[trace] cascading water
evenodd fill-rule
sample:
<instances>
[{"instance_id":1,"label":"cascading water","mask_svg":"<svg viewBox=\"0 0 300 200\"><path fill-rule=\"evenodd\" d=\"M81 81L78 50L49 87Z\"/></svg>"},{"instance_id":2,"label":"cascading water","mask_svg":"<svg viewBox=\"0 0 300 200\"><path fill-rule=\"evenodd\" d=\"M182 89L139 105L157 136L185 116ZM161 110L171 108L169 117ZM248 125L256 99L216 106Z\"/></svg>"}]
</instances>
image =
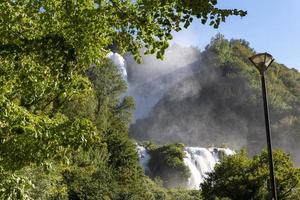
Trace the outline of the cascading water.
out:
<instances>
[{"instance_id":1,"label":"cascading water","mask_svg":"<svg viewBox=\"0 0 300 200\"><path fill-rule=\"evenodd\" d=\"M109 58L113 63L115 65L118 67L119 72L121 75L124 81L125 80L127 83L129 87L128 78L127 80L127 76L126 61L125 60L120 54L111 52L107 54L107 58ZM122 94L120 97L120 102L122 102L122 101L126 95L127 94Z\"/></svg>"},{"instance_id":2,"label":"cascading water","mask_svg":"<svg viewBox=\"0 0 300 200\"><path fill-rule=\"evenodd\" d=\"M199 189L200 183L202 183L207 173L212 172L217 162L219 162L222 154L229 155L233 155L234 151L231 150L226 148L212 148L190 147L186 147L185 152L187 156L188 157L184 158L184 162L188 167L190 171L191 175L187 184L188 189Z\"/></svg>"},{"instance_id":3,"label":"cascading water","mask_svg":"<svg viewBox=\"0 0 300 200\"><path fill-rule=\"evenodd\" d=\"M148 166L148 163L150 159L151 158L146 149L146 148L137 144L135 145L137 145L137 149L139 160L140 166L142 166L145 172L145 174L147 174L151 171L150 170Z\"/></svg>"},{"instance_id":4,"label":"cascading water","mask_svg":"<svg viewBox=\"0 0 300 200\"><path fill-rule=\"evenodd\" d=\"M111 52L107 54L107 57L112 60L113 63L117 66L120 71L121 74L125 81L126 80L127 82L127 73L125 64L125 60L124 59L120 54Z\"/></svg>"},{"instance_id":5,"label":"cascading water","mask_svg":"<svg viewBox=\"0 0 300 200\"><path fill-rule=\"evenodd\" d=\"M184 151L186 154L184 161L185 165L189 168L191 176L190 176L186 185L187 189L199 189L200 185L204 180L207 173L212 172L215 166L220 160L223 155L232 155L236 153L228 148L212 148L190 147L185 147ZM143 168L146 174L150 172L148 165L149 160L151 158L146 149L146 148L137 144L137 150L140 164Z\"/></svg>"}]
</instances>

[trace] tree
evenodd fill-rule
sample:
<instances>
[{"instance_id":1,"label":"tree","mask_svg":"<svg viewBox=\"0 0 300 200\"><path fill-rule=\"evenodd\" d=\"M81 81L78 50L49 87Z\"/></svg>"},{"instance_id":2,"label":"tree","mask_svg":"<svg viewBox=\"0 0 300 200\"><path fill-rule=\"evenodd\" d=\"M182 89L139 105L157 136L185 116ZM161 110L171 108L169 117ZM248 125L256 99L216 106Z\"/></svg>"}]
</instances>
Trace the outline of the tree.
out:
<instances>
[{"instance_id":1,"label":"tree","mask_svg":"<svg viewBox=\"0 0 300 200\"><path fill-rule=\"evenodd\" d=\"M87 75L92 84L92 90L84 92L74 95L74 100L66 102L61 108L61 112L71 120L78 118L85 117L93 123L97 127L97 131L101 134L101 140L93 145L93 148L85 149L81 147L76 150L71 151L67 158L67 162L62 162L58 159L51 159L46 166L38 167L33 165L17 171L20 185L26 183L36 186L31 189L29 184L26 189L19 193L26 195L34 199L116 199L120 193L134 191L131 185L136 184L139 179L143 180L142 174L138 162L135 146L129 139L127 135L127 129L129 122L128 114L133 109L131 100L128 96L120 99L120 95L125 91L126 87L125 83L117 67L113 65L109 60L103 60L102 66L93 66L88 70ZM15 190L9 193L17 193L19 190ZM17 189L22 187L16 184ZM28 179L19 179L24 177Z\"/></svg>"},{"instance_id":2,"label":"tree","mask_svg":"<svg viewBox=\"0 0 300 200\"><path fill-rule=\"evenodd\" d=\"M227 198L234 200L241 199L255 199L259 200L266 199L270 199L269 188L270 187L269 183L268 156L266 151L265 151L251 159L247 156L244 150L235 155L226 157L222 161L221 163L216 165L215 171L208 174L208 176L201 185L203 197L209 200ZM288 155L279 150L274 152L274 162L277 187L278 199L296 199L296 193L299 189L300 185L300 170L294 167Z\"/></svg>"},{"instance_id":3,"label":"tree","mask_svg":"<svg viewBox=\"0 0 300 200\"><path fill-rule=\"evenodd\" d=\"M184 145L180 143L173 144L166 145L160 146L156 146L150 143L147 147L151 158L149 159L150 176L153 178L161 178L164 186L170 188L180 186L184 187L188 181L188 179L190 176L190 172L188 168L184 163L185 154L184 149Z\"/></svg>"},{"instance_id":4,"label":"tree","mask_svg":"<svg viewBox=\"0 0 300 200\"><path fill-rule=\"evenodd\" d=\"M41 164L50 159L62 160L79 149L87 150L100 143L103 129L96 124L87 115L81 115L73 118L62 112L64 105L70 101L74 101L84 92L91 92L93 85L86 75L86 71L93 65L100 66L112 45L116 45L120 53L131 52L138 61L140 59L139 52L140 47L146 47L146 53L156 53L157 57L162 58L164 51L168 46L168 40L172 39L171 30L180 30L182 26L188 27L194 16L200 19L205 24L207 20L215 28L230 15L245 16L244 11L234 9L230 10L217 8L217 0L202 1L152 1L144 0L132 1L108 0L104 1L92 0L83 1L71 0L62 1L58 0L39 1L33 0L16 1L6 0L0 4L0 86L0 168L12 176L16 171L32 164ZM131 101L127 98L118 109L130 107ZM117 117L124 119L126 112Z\"/></svg>"},{"instance_id":5,"label":"tree","mask_svg":"<svg viewBox=\"0 0 300 200\"><path fill-rule=\"evenodd\" d=\"M80 144L87 145L98 137L92 124L84 119L78 119L74 122L59 113L63 104L71 99L74 94L90 89L91 85L85 75L86 70L93 64L99 65L102 59L109 51L109 45L116 44L120 52L131 52L139 59L139 47L145 47L148 53L157 53L157 57L162 57L164 50L168 46L167 42L171 37L171 31L180 29L182 25L187 28L195 15L204 23L209 20L211 25L216 27L230 15L237 15L244 16L246 12L239 10L224 10L216 7L217 0L201 1L150 1L142 0L133 2L112 0L108 1L96 1L90 0L83 2L73 0L61 1L57 0L43 1L28 0L22 1L7 1L0 4L0 55L1 75L0 79L1 89L0 105L1 109L0 119L1 129L1 150L2 163L8 163L7 168L19 168L31 162L40 162L57 154L68 146L77 148ZM52 154L46 149L50 145ZM73 133L81 128L81 133ZM25 152L22 156L19 152Z\"/></svg>"}]
</instances>

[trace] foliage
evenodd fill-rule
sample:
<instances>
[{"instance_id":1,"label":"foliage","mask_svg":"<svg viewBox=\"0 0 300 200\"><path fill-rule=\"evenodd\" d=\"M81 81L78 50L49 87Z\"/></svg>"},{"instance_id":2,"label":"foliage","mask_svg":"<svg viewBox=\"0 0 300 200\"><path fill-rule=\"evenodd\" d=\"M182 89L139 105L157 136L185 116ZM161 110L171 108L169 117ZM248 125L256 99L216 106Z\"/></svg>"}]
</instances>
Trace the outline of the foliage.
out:
<instances>
[{"instance_id":1,"label":"foliage","mask_svg":"<svg viewBox=\"0 0 300 200\"><path fill-rule=\"evenodd\" d=\"M175 200L201 200L203 199L200 191L198 190L186 190L180 189L176 189L174 190L170 190L170 192L168 193L170 193L172 198L170 199Z\"/></svg>"},{"instance_id":2,"label":"foliage","mask_svg":"<svg viewBox=\"0 0 300 200\"><path fill-rule=\"evenodd\" d=\"M86 90L81 93L74 95L74 99L65 103L61 108L62 115L72 120L76 120L79 116L85 118L96 125L97 131L101 130L101 138L100 142L94 144L92 148L79 147L75 150L68 152L68 156L62 159L60 158L50 159L40 165L32 164L17 170L15 174L8 172L2 171L1 184L2 189L0 194L2 199L23 199L76 200L80 199L119 200L124 199L141 200L148 199L152 200L195 199L199 199L200 192L193 192L174 190L168 190L157 184L144 175L139 165L135 146L133 142L128 138L127 134L129 115L132 108L132 103L130 99L126 97L120 100L120 96L126 88L117 67L113 66L111 62L107 61L100 66L94 66L86 73L91 81L91 86L92 90ZM106 79L106 76L111 77Z\"/></svg>"},{"instance_id":3,"label":"foliage","mask_svg":"<svg viewBox=\"0 0 300 200\"><path fill-rule=\"evenodd\" d=\"M3 169L0 168L1 172L0 179L0 198L3 199L13 200L14 199L28 199L28 200L32 199L28 193L29 189L32 187L32 184L28 177L23 176L19 176L15 174L6 173Z\"/></svg>"},{"instance_id":4,"label":"foliage","mask_svg":"<svg viewBox=\"0 0 300 200\"><path fill-rule=\"evenodd\" d=\"M1 196L5 199L30 199L28 192L31 184L29 179L36 180L41 177L41 182L35 181L36 187L47 188L53 183L58 191L48 195L49 199L80 198L94 198L85 196L89 189L82 187L95 180L97 172L104 170L100 177L113 177L117 184L130 186L140 175L134 146L126 135L133 102L131 98L125 98L119 103L119 95L124 91L125 83L121 83L115 69L102 71L102 65L109 65L105 58L112 45L116 45L120 53L130 52L139 60L139 49L145 46L147 53L154 53L161 59L171 37L171 30L180 30L182 26L188 27L194 16L198 18L205 24L207 20L215 28L230 15L244 16L246 12L234 9L218 9L216 0L202 1L197 3L188 1L123 1L115 0L99 1L89 0L85 1L69 0L65 1L55 0L43 1L29 0L17 1L5 0L0 5L0 129L0 174ZM88 152L94 155L98 153L106 155L107 160L96 167L94 163L83 166L72 160L77 155L82 158ZM52 164L53 177L45 175L41 168L48 163ZM102 192L110 191L105 181ZM90 185L93 189L102 187L99 181L99 185ZM86 75L88 69L96 78ZM106 199L113 198L108 194Z\"/></svg>"},{"instance_id":5,"label":"foliage","mask_svg":"<svg viewBox=\"0 0 300 200\"><path fill-rule=\"evenodd\" d=\"M267 152L265 151L251 159L247 155L244 150L234 155L226 157L220 162L222 163L216 165L214 172L209 173L204 183L201 184L202 192L204 199L217 199L228 198L233 200L238 199L271 199L268 192L269 184L268 179L269 181L268 158ZM299 190L300 184L300 170L294 167L288 155L279 150L274 152L274 162L277 187L278 199L294 199L296 190Z\"/></svg>"},{"instance_id":6,"label":"foliage","mask_svg":"<svg viewBox=\"0 0 300 200\"><path fill-rule=\"evenodd\" d=\"M168 40L172 39L171 32L173 30L179 31L183 25L186 29L193 20L193 16L197 18L204 24L208 21L211 26L217 28L229 15L245 16L246 12L241 10L233 9L221 9L217 7L217 0L201 1L194 2L188 1L162 1L158 0L154 1L141 0L132 2L128 0L124 1L115 0L97 1L90 0L83 2L73 1L75 0L63 1L54 0L48 1L35 1L27 0L25 1L7 1L1 4L1 36L2 48L11 48L11 50L21 51L25 50L29 51L37 49L35 45L42 45L41 41L48 43L50 37L58 44L67 48L67 52L71 54L76 54L77 62L82 64L86 67L93 62L99 57L99 52L103 57L107 52L107 46L115 43L121 52L130 52L138 58L139 50L142 46L146 47L149 52L153 53L157 52L157 56L161 57L168 46Z\"/></svg>"},{"instance_id":7,"label":"foliage","mask_svg":"<svg viewBox=\"0 0 300 200\"><path fill-rule=\"evenodd\" d=\"M88 137L83 132L90 136L93 128L84 118L82 123L79 118L77 123L73 124L66 118L60 116L60 110L64 103L71 100L73 96L85 90L89 90L91 86L85 75L86 70L92 65L100 65L103 59L109 50L108 46L116 43L120 52L132 52L138 60L138 49L142 46L161 57L171 38L171 30L179 29L183 22L186 28L194 15L204 21L209 20L215 27L229 15L237 15L244 16L246 12L238 10L225 10L216 8L217 1L213 0L202 2L201 6L187 1L159 1L155 2L145 1L90 1L80 2L71 0L65 1L52 0L48 1L35 1L31 0L19 1L6 1L1 4L0 9L1 13L0 20L0 55L1 73L0 82L2 86L0 99L1 111L0 119L1 125L1 140L5 143L18 137L14 134L19 134L34 143L40 138L55 143L60 140L63 134L56 134L59 132L64 132L68 130L57 130L57 126L67 127L86 126L86 130L76 134L78 140ZM41 153L39 160L32 160L36 156L24 157L27 162L41 162L47 153ZM48 126L54 126L54 132L44 133ZM9 143L12 148L20 144ZM48 138L48 135L54 135L58 138ZM29 151L26 146L22 146L22 150ZM57 144L54 151L61 146ZM78 144L73 147L77 148Z\"/></svg>"},{"instance_id":8,"label":"foliage","mask_svg":"<svg viewBox=\"0 0 300 200\"><path fill-rule=\"evenodd\" d=\"M164 186L168 187L172 187L180 185L185 186L190 175L189 169L187 167L184 163L184 157L186 156L184 150L184 145L180 143L165 145L161 146L157 146L149 145L148 147L148 151L151 157L149 163L149 167L151 172L150 176L154 178L159 176L163 180Z\"/></svg>"},{"instance_id":9,"label":"foliage","mask_svg":"<svg viewBox=\"0 0 300 200\"><path fill-rule=\"evenodd\" d=\"M172 76L175 83L167 88L165 93L152 110L151 115L137 121L130 127L130 134L135 138L141 140L150 140L161 143L167 143L179 141L189 145L198 146L204 146L211 144L218 146L225 143L235 149L246 147L251 155L258 153L265 145L265 133L260 79L258 71L247 58L256 53L245 40L234 39L228 40L218 33L211 41L197 61L185 67L186 71L191 70L193 74L187 74L183 80L181 71L172 72ZM300 73L281 64L274 62L267 72L266 77L270 110L270 117L274 146L289 152L295 162L300 163L299 151L300 133L299 135L300 114L299 110L300 106ZM167 76L156 77L156 82L163 83ZM151 86L155 88L154 84L146 84L141 87L140 91ZM159 85L159 89L165 86Z\"/></svg>"}]
</instances>

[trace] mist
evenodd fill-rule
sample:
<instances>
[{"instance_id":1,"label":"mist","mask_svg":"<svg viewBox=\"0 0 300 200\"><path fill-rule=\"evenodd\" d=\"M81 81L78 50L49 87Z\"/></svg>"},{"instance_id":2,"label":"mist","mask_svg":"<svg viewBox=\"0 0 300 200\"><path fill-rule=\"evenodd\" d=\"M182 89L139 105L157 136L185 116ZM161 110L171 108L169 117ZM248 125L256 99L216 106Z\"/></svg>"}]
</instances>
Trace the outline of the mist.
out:
<instances>
[{"instance_id":1,"label":"mist","mask_svg":"<svg viewBox=\"0 0 300 200\"><path fill-rule=\"evenodd\" d=\"M153 55L143 55L143 60L141 64L137 64L131 55L124 56L127 64L128 80L129 89L128 87L128 95L133 96L136 102L136 109L134 113L134 120L139 119L147 117L152 109L162 97L166 91L168 91L175 83L179 82L184 78L193 74L193 70L191 67L194 63L199 61L200 57L200 52L197 48L191 47L182 47L178 45L175 45L166 50L164 61L159 60Z\"/></svg>"},{"instance_id":2,"label":"mist","mask_svg":"<svg viewBox=\"0 0 300 200\"><path fill-rule=\"evenodd\" d=\"M177 142L181 142L188 146L200 146L204 147L219 146L225 146L235 150L246 148L251 155L258 153L265 147L265 134L262 103L260 100L260 91L250 86L248 80L240 74L238 69L230 66L224 67L211 65L209 59L215 57L205 52L201 52L197 49L192 47L181 47L176 45L168 49L165 60L161 62L152 56L143 56L143 64L136 64L131 57L126 57L129 89L128 94L134 97L136 101L135 119L130 128L130 133L133 138L140 140L150 140L160 144ZM299 148L291 144L292 138L284 138L278 132L274 131L274 146L285 150L292 154L295 161L300 162L296 152ZM272 128L277 128L279 118L274 112ZM271 116L273 110L271 106Z\"/></svg>"}]
</instances>

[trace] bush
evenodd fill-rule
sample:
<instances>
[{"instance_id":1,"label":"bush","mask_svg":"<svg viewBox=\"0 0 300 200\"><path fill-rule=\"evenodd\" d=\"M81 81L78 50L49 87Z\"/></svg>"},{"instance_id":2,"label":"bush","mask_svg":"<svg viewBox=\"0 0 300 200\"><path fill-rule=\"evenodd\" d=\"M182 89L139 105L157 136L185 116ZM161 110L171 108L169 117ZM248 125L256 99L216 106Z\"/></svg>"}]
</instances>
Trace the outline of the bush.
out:
<instances>
[{"instance_id":1,"label":"bush","mask_svg":"<svg viewBox=\"0 0 300 200\"><path fill-rule=\"evenodd\" d=\"M149 166L151 173L150 175L152 178L159 177L163 180L165 187L169 187L184 186L187 182L190 175L189 169L188 169L183 160L185 156L184 149L184 145L180 143L175 143L177 144L173 144L161 146L158 147L153 145L149 149L149 154L152 156L149 162Z\"/></svg>"},{"instance_id":2,"label":"bush","mask_svg":"<svg viewBox=\"0 0 300 200\"><path fill-rule=\"evenodd\" d=\"M235 155L224 158L221 163L216 165L214 172L209 173L204 183L201 184L202 192L204 199L211 200L226 198L233 200L248 199L259 200L270 199L270 195L268 191L269 184L268 153L265 151L251 159L247 155L245 151L241 151ZM292 199L296 196L296 192L299 190L300 184L300 173L299 169L295 168L292 163L289 157L290 156L279 150L274 152L273 151L275 172L276 178L278 199L285 200Z\"/></svg>"}]
</instances>

